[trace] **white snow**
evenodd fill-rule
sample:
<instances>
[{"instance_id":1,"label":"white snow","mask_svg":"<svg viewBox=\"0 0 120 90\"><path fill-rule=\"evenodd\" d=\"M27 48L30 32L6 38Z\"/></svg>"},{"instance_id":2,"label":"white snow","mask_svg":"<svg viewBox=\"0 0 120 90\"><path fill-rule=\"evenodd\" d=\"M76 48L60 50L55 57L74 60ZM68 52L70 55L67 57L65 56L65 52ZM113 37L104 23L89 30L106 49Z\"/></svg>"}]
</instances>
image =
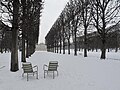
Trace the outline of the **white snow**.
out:
<instances>
[{"instance_id":1,"label":"white snow","mask_svg":"<svg viewBox=\"0 0 120 90\"><path fill-rule=\"evenodd\" d=\"M38 81L35 77L31 76L29 76L29 81L26 80L26 74L23 78L22 75L22 71L20 59L20 55L19 58L19 71L15 72L10 72L10 53L8 53L0 54L0 67L4 66L6 67L1 68L0 71L0 90L120 90L120 53L111 52L107 53L107 59L103 60L99 59L100 55L100 52L88 52L88 57L84 58L83 56L83 52L79 52L81 53L77 55L79 56L74 56L72 53L71 55L65 54L66 55L54 53L43 51L44 52L40 52L36 51L29 59L27 59L28 62L32 62L33 65L38 65L39 69L39 77ZM59 62L59 69L58 67L59 76L55 75L55 79L52 78L52 73L49 73L44 80L43 73L43 66L44 64L48 64L49 61L54 61L54 60Z\"/></svg>"}]
</instances>

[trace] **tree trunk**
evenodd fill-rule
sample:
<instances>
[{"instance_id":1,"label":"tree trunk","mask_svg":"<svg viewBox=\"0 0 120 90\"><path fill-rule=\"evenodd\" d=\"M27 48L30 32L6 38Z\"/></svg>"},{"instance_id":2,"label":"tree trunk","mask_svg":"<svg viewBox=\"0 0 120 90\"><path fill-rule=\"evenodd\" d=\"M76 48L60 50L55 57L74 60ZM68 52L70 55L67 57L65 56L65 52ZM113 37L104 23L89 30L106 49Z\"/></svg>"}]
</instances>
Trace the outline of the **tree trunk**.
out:
<instances>
[{"instance_id":1,"label":"tree trunk","mask_svg":"<svg viewBox=\"0 0 120 90\"><path fill-rule=\"evenodd\" d=\"M84 57L87 57L87 50L88 49L84 48Z\"/></svg>"},{"instance_id":2,"label":"tree trunk","mask_svg":"<svg viewBox=\"0 0 120 90\"><path fill-rule=\"evenodd\" d=\"M12 44L11 57L11 66L10 70L14 72L19 70L18 65L18 21L19 13L18 15L19 9L19 0L13 0L13 17L12 30Z\"/></svg>"},{"instance_id":3,"label":"tree trunk","mask_svg":"<svg viewBox=\"0 0 120 90\"><path fill-rule=\"evenodd\" d=\"M101 55L101 59L105 59L106 57L106 53L105 44L105 40L102 40L102 44Z\"/></svg>"},{"instance_id":4,"label":"tree trunk","mask_svg":"<svg viewBox=\"0 0 120 90\"><path fill-rule=\"evenodd\" d=\"M77 32L77 21L76 24L74 26L74 55L77 56L77 39L76 41L77 38L77 34L76 36ZM74 22L75 24L75 21Z\"/></svg>"},{"instance_id":5,"label":"tree trunk","mask_svg":"<svg viewBox=\"0 0 120 90\"><path fill-rule=\"evenodd\" d=\"M63 26L63 33L62 31L63 37L62 36L63 40L63 54L65 54L65 34L64 36L65 31L64 24Z\"/></svg>"},{"instance_id":6,"label":"tree trunk","mask_svg":"<svg viewBox=\"0 0 120 90\"><path fill-rule=\"evenodd\" d=\"M84 37L84 57L87 57L87 28L85 26Z\"/></svg>"},{"instance_id":7,"label":"tree trunk","mask_svg":"<svg viewBox=\"0 0 120 90\"><path fill-rule=\"evenodd\" d=\"M63 36L63 54L65 54L65 38Z\"/></svg>"},{"instance_id":8,"label":"tree trunk","mask_svg":"<svg viewBox=\"0 0 120 90\"><path fill-rule=\"evenodd\" d=\"M104 49L100 50L102 51L101 55L101 59L105 59L106 57L106 50Z\"/></svg>"},{"instance_id":9,"label":"tree trunk","mask_svg":"<svg viewBox=\"0 0 120 90\"><path fill-rule=\"evenodd\" d=\"M0 52L3 53L3 47L1 46L3 46L1 41L1 45Z\"/></svg>"},{"instance_id":10,"label":"tree trunk","mask_svg":"<svg viewBox=\"0 0 120 90\"><path fill-rule=\"evenodd\" d=\"M22 37L22 56L21 54L22 58L21 57L22 60L20 61L25 62L26 62L26 58L25 47L25 40L23 34Z\"/></svg>"},{"instance_id":11,"label":"tree trunk","mask_svg":"<svg viewBox=\"0 0 120 90\"><path fill-rule=\"evenodd\" d=\"M58 40L57 42L57 54L58 52Z\"/></svg>"},{"instance_id":12,"label":"tree trunk","mask_svg":"<svg viewBox=\"0 0 120 90\"><path fill-rule=\"evenodd\" d=\"M61 39L61 35L60 37L60 55L61 53L62 44Z\"/></svg>"},{"instance_id":13,"label":"tree trunk","mask_svg":"<svg viewBox=\"0 0 120 90\"><path fill-rule=\"evenodd\" d=\"M101 59L105 59L106 57L106 35L105 30L106 32L105 26L106 28L105 17L105 12L106 11L102 10L102 21L103 25L102 30L103 30L101 35L102 43L102 50L100 51L102 51L101 55Z\"/></svg>"},{"instance_id":14,"label":"tree trunk","mask_svg":"<svg viewBox=\"0 0 120 90\"><path fill-rule=\"evenodd\" d=\"M118 52L118 47L116 47L115 50L115 52Z\"/></svg>"},{"instance_id":15,"label":"tree trunk","mask_svg":"<svg viewBox=\"0 0 120 90\"><path fill-rule=\"evenodd\" d=\"M70 54L70 39L68 39L68 54Z\"/></svg>"},{"instance_id":16,"label":"tree trunk","mask_svg":"<svg viewBox=\"0 0 120 90\"><path fill-rule=\"evenodd\" d=\"M75 38L74 43L74 55L77 56L77 45L76 36L76 28L74 32L75 32L74 34L75 36L74 40Z\"/></svg>"},{"instance_id":17,"label":"tree trunk","mask_svg":"<svg viewBox=\"0 0 120 90\"><path fill-rule=\"evenodd\" d=\"M26 0L21 0L23 12L22 21L22 51L21 58L22 56L21 60L22 62L26 62L26 58L25 49L25 37L26 25L25 27L26 23Z\"/></svg>"},{"instance_id":18,"label":"tree trunk","mask_svg":"<svg viewBox=\"0 0 120 90\"><path fill-rule=\"evenodd\" d=\"M56 48L56 40L54 43L54 50L55 54L57 49Z\"/></svg>"},{"instance_id":19,"label":"tree trunk","mask_svg":"<svg viewBox=\"0 0 120 90\"><path fill-rule=\"evenodd\" d=\"M78 42L79 52L80 50L80 42Z\"/></svg>"},{"instance_id":20,"label":"tree trunk","mask_svg":"<svg viewBox=\"0 0 120 90\"><path fill-rule=\"evenodd\" d=\"M29 43L27 39L26 44L27 44L26 47L26 58L30 58L29 57L28 53L29 45L28 43Z\"/></svg>"}]
</instances>

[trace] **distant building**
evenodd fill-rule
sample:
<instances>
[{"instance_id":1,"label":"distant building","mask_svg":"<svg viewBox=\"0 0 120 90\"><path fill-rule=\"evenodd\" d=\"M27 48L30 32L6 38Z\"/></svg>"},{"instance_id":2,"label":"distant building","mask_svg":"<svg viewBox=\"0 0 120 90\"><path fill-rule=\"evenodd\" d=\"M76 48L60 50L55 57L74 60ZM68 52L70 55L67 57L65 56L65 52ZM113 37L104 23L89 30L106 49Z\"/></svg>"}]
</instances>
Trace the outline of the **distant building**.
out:
<instances>
[{"instance_id":1,"label":"distant building","mask_svg":"<svg viewBox=\"0 0 120 90\"><path fill-rule=\"evenodd\" d=\"M107 28L106 39L105 37L106 41L106 47L105 45L106 49L114 49L115 47L116 51L119 47L120 49L120 24L116 24L118 25L111 26ZM102 45L101 38L98 32L96 30L95 32L89 33L87 35L87 48L90 49L101 49L102 47L101 48ZM77 37L77 42L79 49L82 48L84 48L84 34L83 36Z\"/></svg>"},{"instance_id":2,"label":"distant building","mask_svg":"<svg viewBox=\"0 0 120 90\"><path fill-rule=\"evenodd\" d=\"M39 43L41 44L36 45L36 51L47 51L47 48L45 44L43 43Z\"/></svg>"}]
</instances>

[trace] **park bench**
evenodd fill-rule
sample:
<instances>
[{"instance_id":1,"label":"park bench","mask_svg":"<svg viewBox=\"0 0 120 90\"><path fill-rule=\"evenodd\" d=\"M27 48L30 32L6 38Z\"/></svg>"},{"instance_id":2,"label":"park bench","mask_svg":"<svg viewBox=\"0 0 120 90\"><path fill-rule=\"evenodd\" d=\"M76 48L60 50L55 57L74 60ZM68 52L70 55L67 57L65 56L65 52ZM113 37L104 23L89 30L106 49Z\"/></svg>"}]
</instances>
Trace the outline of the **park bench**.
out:
<instances>
[{"instance_id":1,"label":"park bench","mask_svg":"<svg viewBox=\"0 0 120 90\"><path fill-rule=\"evenodd\" d=\"M58 77L58 69L57 71L58 65L58 61L51 61L50 60L49 65L44 64L43 68L44 72L44 79L45 77L45 73L49 74L47 73L52 72L53 72L53 80L55 76L55 75L54 71L55 72L56 70L57 74Z\"/></svg>"},{"instance_id":2,"label":"park bench","mask_svg":"<svg viewBox=\"0 0 120 90\"><path fill-rule=\"evenodd\" d=\"M29 76L31 73L34 77L34 74L36 74L36 79L38 79L38 66L36 65L32 67L32 64L29 62L24 62L23 64L22 62L22 67L23 71L22 78L26 72L27 76L27 82L28 80Z\"/></svg>"}]
</instances>

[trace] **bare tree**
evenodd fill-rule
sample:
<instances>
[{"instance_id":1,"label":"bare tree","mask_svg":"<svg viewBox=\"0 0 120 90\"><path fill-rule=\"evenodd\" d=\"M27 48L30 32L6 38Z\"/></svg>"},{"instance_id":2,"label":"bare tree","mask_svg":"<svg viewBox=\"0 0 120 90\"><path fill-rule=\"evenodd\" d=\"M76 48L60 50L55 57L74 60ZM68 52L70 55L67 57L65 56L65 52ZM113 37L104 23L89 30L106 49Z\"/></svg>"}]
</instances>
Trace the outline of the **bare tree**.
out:
<instances>
[{"instance_id":1,"label":"bare tree","mask_svg":"<svg viewBox=\"0 0 120 90\"><path fill-rule=\"evenodd\" d=\"M70 23L72 28L71 29L73 39L74 47L74 55L77 55L77 36L78 28L80 25L80 16L78 15L80 12L81 8L78 7L78 3L77 0L70 0L69 4L70 2L69 7L70 12L69 10L70 14Z\"/></svg>"},{"instance_id":2,"label":"bare tree","mask_svg":"<svg viewBox=\"0 0 120 90\"><path fill-rule=\"evenodd\" d=\"M87 36L88 28L92 19L92 10L89 0L77 0L80 2L78 3L82 5L80 5L81 9L81 13L80 13L82 20L82 24L84 31L84 57L87 57Z\"/></svg>"},{"instance_id":3,"label":"bare tree","mask_svg":"<svg viewBox=\"0 0 120 90\"><path fill-rule=\"evenodd\" d=\"M35 49L35 45L38 43L39 29L40 20L42 7L43 3L42 0L36 0L30 1L32 0L27 0L27 4L26 6L26 1L24 0L0 0L0 5L2 5L2 7L0 9L0 14L5 14L0 16L2 17L0 18L4 24L7 24L9 21L9 25L11 25L12 29L11 28L12 35L12 40L9 41L12 41L11 54L11 66L10 70L13 71L17 71L18 69L18 46L20 45L17 43L20 42L20 38L19 41L18 41L18 37L21 38L18 33L21 33L21 31L19 32L20 29L24 30L22 34L23 41L22 50L23 50L22 57L22 61L26 62L25 57L26 59L25 54L25 40L29 41L29 45L30 55L34 53ZM23 10L22 12L21 5L23 6ZM27 31L29 28L31 32ZM22 23L22 29L21 26L21 21ZM32 23L28 23L28 21L30 22ZM28 37L27 37L28 35L30 36ZM9 38L10 40L11 38L11 37ZM28 34L30 33L30 35ZM27 36L26 35L27 33Z\"/></svg>"},{"instance_id":4,"label":"bare tree","mask_svg":"<svg viewBox=\"0 0 120 90\"><path fill-rule=\"evenodd\" d=\"M104 59L106 58L106 40L107 36L110 31L110 29L106 29L111 25L115 25L119 23L120 21L119 16L120 18L120 4L119 0L91 0L91 5L93 9L93 11L92 15L94 19L93 23L97 30L100 36L102 44L101 53L102 51L101 55L102 56L99 58Z\"/></svg>"},{"instance_id":5,"label":"bare tree","mask_svg":"<svg viewBox=\"0 0 120 90\"><path fill-rule=\"evenodd\" d=\"M65 54L65 15L64 10L63 10L60 15L60 21L59 21L61 24L61 36L62 44L63 54Z\"/></svg>"},{"instance_id":6,"label":"bare tree","mask_svg":"<svg viewBox=\"0 0 120 90\"><path fill-rule=\"evenodd\" d=\"M61 41L62 39L63 53L64 55L65 53L65 46L67 45L65 41L67 38L68 44L68 55L70 52L70 42L71 34L73 39L74 45L74 55L77 55L77 42L76 37L77 39L77 33L80 22L79 23L80 19L80 18L78 14L80 11L81 10L77 7L77 3L78 4L76 0L74 1L75 0L70 0L69 4L68 2L67 4L63 11L62 12L59 17L59 23L58 25L62 26L60 27L62 28L59 28L60 43L60 47L61 45ZM57 24L55 24L54 24L51 29L47 36L46 37L46 41L48 37L49 38L48 36L50 36L50 33L53 33L53 30L55 33L55 28L56 28L59 26L56 27L53 26ZM56 21L55 23L57 23ZM52 28L54 27L54 29Z\"/></svg>"},{"instance_id":7,"label":"bare tree","mask_svg":"<svg viewBox=\"0 0 120 90\"><path fill-rule=\"evenodd\" d=\"M71 20L72 20L71 16L72 12L71 14L72 11L70 5L70 3L68 2L64 10L65 16L66 17L65 20L66 23L65 28L65 36L67 40L68 52L69 55L70 53L70 46L71 44L70 41L71 43L70 39L72 35L72 29Z\"/></svg>"}]
</instances>

